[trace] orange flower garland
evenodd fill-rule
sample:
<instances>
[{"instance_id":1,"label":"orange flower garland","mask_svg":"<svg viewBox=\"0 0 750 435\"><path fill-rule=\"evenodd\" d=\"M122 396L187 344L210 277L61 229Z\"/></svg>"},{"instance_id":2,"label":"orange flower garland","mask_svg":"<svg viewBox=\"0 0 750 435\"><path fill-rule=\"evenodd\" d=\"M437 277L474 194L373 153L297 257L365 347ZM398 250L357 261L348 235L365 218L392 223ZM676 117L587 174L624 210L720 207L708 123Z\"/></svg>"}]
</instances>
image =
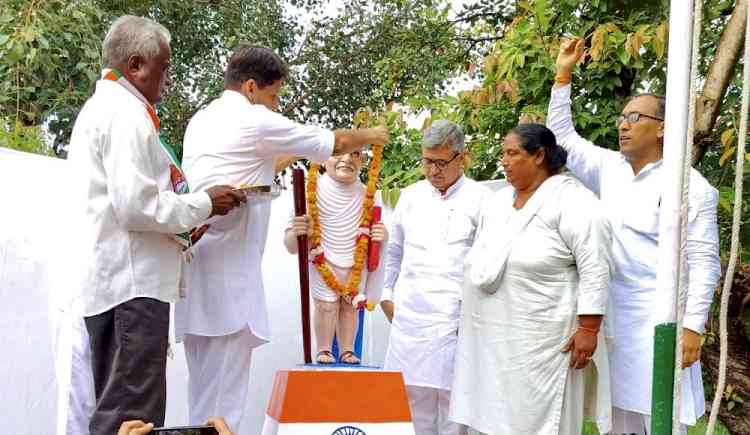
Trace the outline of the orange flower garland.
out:
<instances>
[{"instance_id":1,"label":"orange flower garland","mask_svg":"<svg viewBox=\"0 0 750 435\"><path fill-rule=\"evenodd\" d=\"M355 243L354 264L351 270L346 284L341 283L327 264L321 244L321 231L319 211L317 203L317 183L320 165L311 163L306 188L308 212L313 224L312 234L310 238L310 250L320 252L311 259L315 267L328 287L341 295L357 295L368 250L370 240L369 236L362 234L358 236ZM374 203L374 197L379 176L383 149L382 145L373 146L373 157L368 172L368 180L366 193L362 208L362 213L360 219L360 228L369 230L372 219L372 210Z\"/></svg>"}]
</instances>

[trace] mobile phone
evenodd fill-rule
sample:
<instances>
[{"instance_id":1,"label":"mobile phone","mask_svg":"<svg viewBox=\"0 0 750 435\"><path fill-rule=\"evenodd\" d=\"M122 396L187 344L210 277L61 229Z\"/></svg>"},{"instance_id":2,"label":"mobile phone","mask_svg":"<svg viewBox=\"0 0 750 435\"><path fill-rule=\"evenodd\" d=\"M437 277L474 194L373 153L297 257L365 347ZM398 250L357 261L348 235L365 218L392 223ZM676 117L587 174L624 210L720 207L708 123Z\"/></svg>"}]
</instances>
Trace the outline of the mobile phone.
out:
<instances>
[{"instance_id":1,"label":"mobile phone","mask_svg":"<svg viewBox=\"0 0 750 435\"><path fill-rule=\"evenodd\" d=\"M203 425L201 426L182 426L168 427L154 428L151 432L151 434L158 435L218 435L218 431L212 426Z\"/></svg>"}]
</instances>

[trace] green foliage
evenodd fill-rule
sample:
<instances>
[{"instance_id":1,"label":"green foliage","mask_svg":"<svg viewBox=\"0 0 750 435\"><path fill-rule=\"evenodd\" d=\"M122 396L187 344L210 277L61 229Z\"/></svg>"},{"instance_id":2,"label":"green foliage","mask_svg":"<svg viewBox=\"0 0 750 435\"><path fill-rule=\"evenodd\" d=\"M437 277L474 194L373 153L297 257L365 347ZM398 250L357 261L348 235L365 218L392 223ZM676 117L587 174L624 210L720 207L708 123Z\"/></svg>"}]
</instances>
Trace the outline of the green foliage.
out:
<instances>
[{"instance_id":1,"label":"green foliage","mask_svg":"<svg viewBox=\"0 0 750 435\"><path fill-rule=\"evenodd\" d=\"M0 117L17 120L22 126L40 126L43 122L54 139L53 145L56 149L61 143L67 143L75 116L90 93L99 71L102 13L91 1L37 0L4 0L4 7L0 11Z\"/></svg>"},{"instance_id":2,"label":"green foliage","mask_svg":"<svg viewBox=\"0 0 750 435\"><path fill-rule=\"evenodd\" d=\"M705 435L708 421L707 417L702 417L695 425L688 428L688 435ZM594 423L586 421L581 435L600 435ZM714 433L716 435L731 435L727 428L718 421Z\"/></svg>"},{"instance_id":3,"label":"green foliage","mask_svg":"<svg viewBox=\"0 0 750 435\"><path fill-rule=\"evenodd\" d=\"M40 127L36 126L27 126L14 119L8 119L0 118L0 146L26 152L50 156L55 156L53 151L42 139L42 135Z\"/></svg>"}]
</instances>

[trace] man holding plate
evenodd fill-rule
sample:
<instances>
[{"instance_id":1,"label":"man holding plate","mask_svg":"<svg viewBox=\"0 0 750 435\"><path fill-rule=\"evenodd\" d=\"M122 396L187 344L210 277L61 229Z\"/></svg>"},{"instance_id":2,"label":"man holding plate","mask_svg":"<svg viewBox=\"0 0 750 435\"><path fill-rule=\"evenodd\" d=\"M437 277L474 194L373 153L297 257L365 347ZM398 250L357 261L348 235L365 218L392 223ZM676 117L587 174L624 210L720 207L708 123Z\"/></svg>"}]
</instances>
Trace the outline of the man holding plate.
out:
<instances>
[{"instance_id":1,"label":"man holding plate","mask_svg":"<svg viewBox=\"0 0 750 435\"><path fill-rule=\"evenodd\" d=\"M252 350L270 339L268 320L261 268L270 212L270 201L250 200L246 206L235 210L224 218L210 221L211 226L197 247L195 258L187 272L187 296L176 305L176 334L184 343L189 372L189 419L192 424L204 422L211 415L223 415L231 427L239 430L246 399ZM288 67L276 53L266 48L242 44L232 54L225 72L225 90L222 95L196 114L187 127L184 142L184 168L191 187L199 191L219 180L223 183L238 186L272 185L277 163L286 156L300 156L316 162L326 161L330 156L356 151L368 144L386 144L389 138L387 128L330 131L320 127L298 124L277 113L280 89L288 74Z\"/></svg>"}]
</instances>

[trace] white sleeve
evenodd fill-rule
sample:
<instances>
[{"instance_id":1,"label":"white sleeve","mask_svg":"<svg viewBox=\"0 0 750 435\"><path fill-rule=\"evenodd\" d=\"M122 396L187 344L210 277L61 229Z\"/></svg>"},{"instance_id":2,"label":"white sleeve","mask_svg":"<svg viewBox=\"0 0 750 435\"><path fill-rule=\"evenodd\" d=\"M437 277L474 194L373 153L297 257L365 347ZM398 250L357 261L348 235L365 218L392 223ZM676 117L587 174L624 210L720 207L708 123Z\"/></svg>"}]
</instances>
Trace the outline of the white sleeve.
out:
<instances>
[{"instance_id":1,"label":"white sleeve","mask_svg":"<svg viewBox=\"0 0 750 435\"><path fill-rule=\"evenodd\" d=\"M558 88L553 88L549 104L546 125L555 135L558 143L568 152L566 166L587 188L600 195L600 179L603 165L607 159L619 159L619 153L596 145L580 136L576 131L573 122L571 107L571 87L569 84Z\"/></svg>"},{"instance_id":2,"label":"white sleeve","mask_svg":"<svg viewBox=\"0 0 750 435\"><path fill-rule=\"evenodd\" d=\"M560 235L573 254L579 277L577 311L577 315L596 314L606 314L610 279L612 268L611 246L612 242L610 225L605 217L599 201L589 192L581 190L572 195L566 195L565 203L561 213L559 229Z\"/></svg>"},{"instance_id":3,"label":"white sleeve","mask_svg":"<svg viewBox=\"0 0 750 435\"><path fill-rule=\"evenodd\" d=\"M264 119L260 124L253 122L251 126L240 131L241 136L247 136L258 140L257 145L258 153L265 156L301 156L315 162L325 162L333 153L335 142L335 137L333 132L324 128L297 123L278 113L265 109L263 115Z\"/></svg>"},{"instance_id":4,"label":"white sleeve","mask_svg":"<svg viewBox=\"0 0 750 435\"><path fill-rule=\"evenodd\" d=\"M714 296L716 286L721 274L721 270L719 254L719 240L717 218L718 192L712 188L702 198L690 199L696 203L689 205L697 207L689 214L693 216L688 225L688 234L686 243L688 274L688 284L686 309L683 321L683 326L701 334L704 332L708 312Z\"/></svg>"},{"instance_id":5,"label":"white sleeve","mask_svg":"<svg viewBox=\"0 0 750 435\"><path fill-rule=\"evenodd\" d=\"M386 266L385 262L381 261L376 270L372 272L368 272L367 279L365 286L365 293L368 301L374 304L378 304L382 300L386 300L383 296L386 293L383 288L386 274ZM383 254L388 252L389 239L380 242L380 246L381 260ZM389 296L392 295L392 289L390 289ZM393 299L388 296L387 300Z\"/></svg>"},{"instance_id":6,"label":"white sleeve","mask_svg":"<svg viewBox=\"0 0 750 435\"><path fill-rule=\"evenodd\" d=\"M129 231L146 231L177 234L188 231L207 219L212 209L210 197L204 192L179 195L170 190L160 190L157 180L162 171L169 171L167 167L155 167L152 156L153 152L161 147L157 133L144 114L144 117L125 116L114 118L109 128L108 137L103 143L101 151L109 198L120 226Z\"/></svg>"},{"instance_id":7,"label":"white sleeve","mask_svg":"<svg viewBox=\"0 0 750 435\"><path fill-rule=\"evenodd\" d=\"M401 216L408 207L408 195L402 195L396 206L390 223L388 243L386 251L385 272L382 295L380 300L392 300L394 289L400 273L403 255L404 234L402 220Z\"/></svg>"}]
</instances>

